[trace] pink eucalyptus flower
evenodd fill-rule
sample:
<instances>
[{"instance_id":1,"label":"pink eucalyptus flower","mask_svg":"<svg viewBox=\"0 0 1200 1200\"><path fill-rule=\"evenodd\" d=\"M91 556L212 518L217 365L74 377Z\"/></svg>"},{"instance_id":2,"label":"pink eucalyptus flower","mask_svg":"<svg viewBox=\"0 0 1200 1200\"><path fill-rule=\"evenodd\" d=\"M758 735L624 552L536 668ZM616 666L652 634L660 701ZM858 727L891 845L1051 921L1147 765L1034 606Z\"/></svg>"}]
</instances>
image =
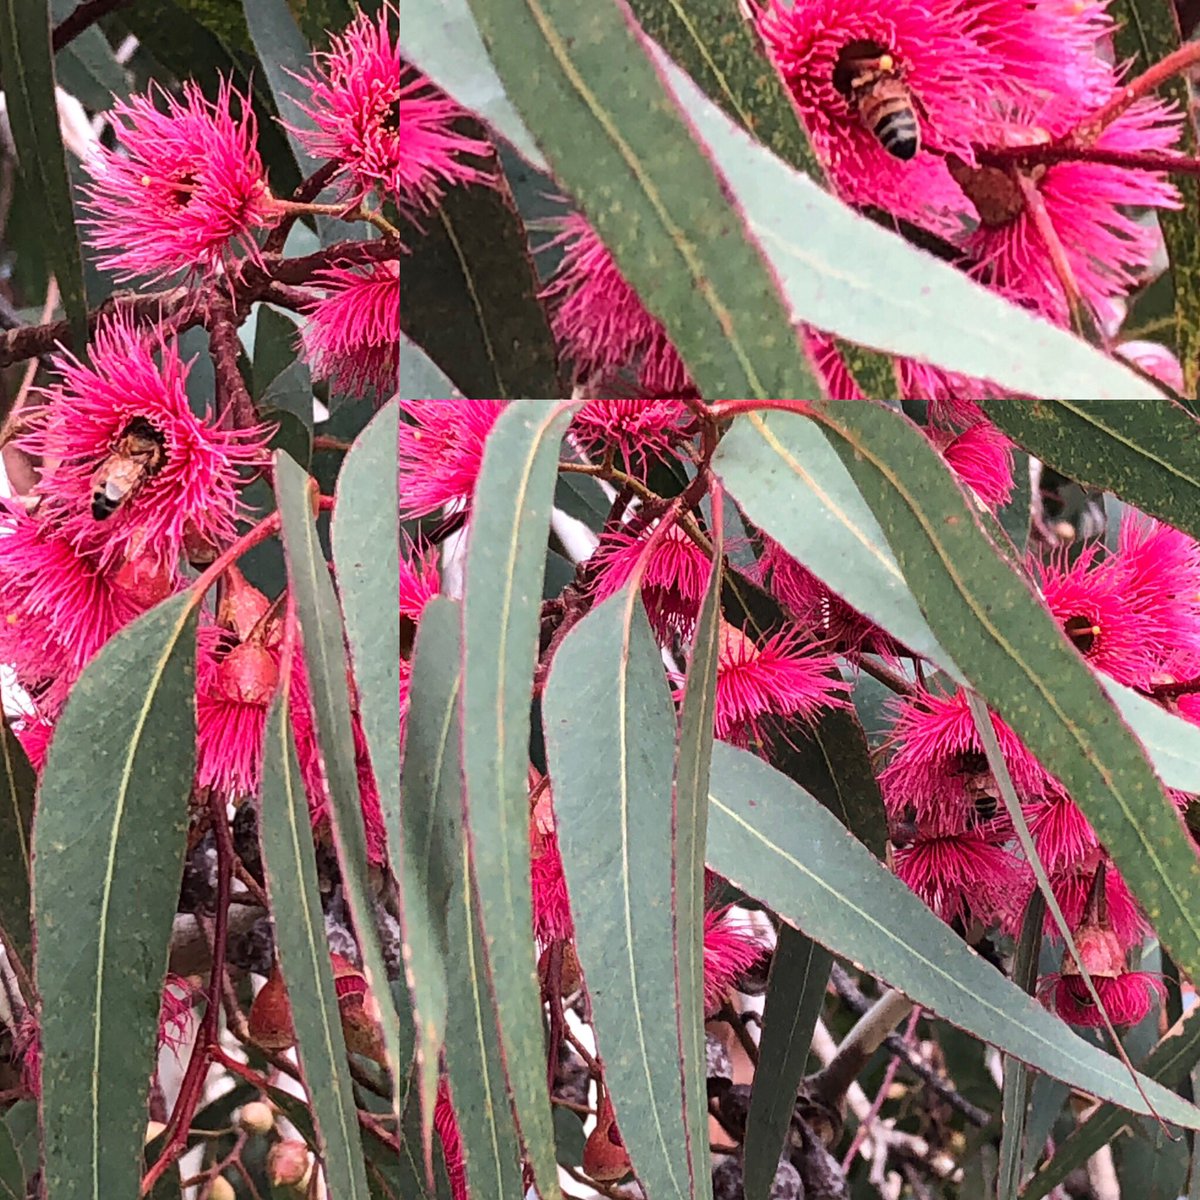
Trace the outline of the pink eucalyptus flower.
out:
<instances>
[{"instance_id":1,"label":"pink eucalyptus flower","mask_svg":"<svg viewBox=\"0 0 1200 1200\"><path fill-rule=\"evenodd\" d=\"M1085 549L1072 564L1060 553L1047 560L1034 559L1031 565L1046 604L1079 652L1094 666L1120 682L1133 686L1149 682L1155 671L1155 623L1139 608L1125 571L1113 557L1100 561L1101 547L1095 545Z\"/></svg>"},{"instance_id":2,"label":"pink eucalyptus flower","mask_svg":"<svg viewBox=\"0 0 1200 1200\"><path fill-rule=\"evenodd\" d=\"M302 334L303 352L315 378L328 380L337 391L357 396L373 392L382 399L392 394L398 386L400 321L399 263L385 260L363 270L336 267L317 273L313 281L325 294L310 307Z\"/></svg>"},{"instance_id":3,"label":"pink eucalyptus flower","mask_svg":"<svg viewBox=\"0 0 1200 1200\"><path fill-rule=\"evenodd\" d=\"M1061 789L1055 789L1046 795L1023 805L1023 812L1041 861L1049 873L1068 869L1082 862L1095 851L1098 841L1088 821L1076 804Z\"/></svg>"},{"instance_id":4,"label":"pink eucalyptus flower","mask_svg":"<svg viewBox=\"0 0 1200 1200\"><path fill-rule=\"evenodd\" d=\"M105 567L96 557L79 552L41 517L32 517L21 506L0 510L0 522L7 531L0 539L0 661L11 662L21 683L37 699L45 715L54 715L75 680L107 640L147 608L118 584L122 564Z\"/></svg>"},{"instance_id":5,"label":"pink eucalyptus flower","mask_svg":"<svg viewBox=\"0 0 1200 1200\"><path fill-rule=\"evenodd\" d=\"M439 552L437 546L411 542L406 538L403 552L400 557L400 581L399 608L400 614L414 622L418 622L426 604L440 593L441 584L439 566Z\"/></svg>"},{"instance_id":6,"label":"pink eucalyptus flower","mask_svg":"<svg viewBox=\"0 0 1200 1200\"><path fill-rule=\"evenodd\" d=\"M411 423L402 420L399 428L398 469L401 516L406 519L426 515L447 506L459 505L470 500L482 462L485 442L506 403L500 400L461 399L457 400L400 400L401 412L411 418Z\"/></svg>"},{"instance_id":7,"label":"pink eucalyptus flower","mask_svg":"<svg viewBox=\"0 0 1200 1200\"><path fill-rule=\"evenodd\" d=\"M616 450L630 469L640 476L644 476L651 462L665 460L692 435L694 423L690 411L680 399L594 399L587 402L573 418L569 431L582 451L592 458L599 459L611 448Z\"/></svg>"},{"instance_id":8,"label":"pink eucalyptus flower","mask_svg":"<svg viewBox=\"0 0 1200 1200\"><path fill-rule=\"evenodd\" d=\"M920 823L932 819L966 823L976 804L975 797L982 791L996 790L965 692L960 689L947 697L921 690L895 706L896 718L888 743L896 750L879 778L888 812L901 817L911 808ZM1018 797L1041 796L1052 784L1052 780L1011 729L993 713L992 724Z\"/></svg>"},{"instance_id":9,"label":"pink eucalyptus flower","mask_svg":"<svg viewBox=\"0 0 1200 1200\"><path fill-rule=\"evenodd\" d=\"M739 922L729 906L707 909L704 914L703 948L704 1003L706 1017L710 1017L718 1011L739 978L763 957L764 947L754 931L743 923Z\"/></svg>"},{"instance_id":10,"label":"pink eucalyptus flower","mask_svg":"<svg viewBox=\"0 0 1200 1200\"><path fill-rule=\"evenodd\" d=\"M1093 984L1111 1023L1116 1026L1136 1025L1148 1014L1156 997L1161 1001L1165 1000L1165 988L1161 980L1147 973L1127 971L1115 976L1093 977ZM1064 974L1048 976L1038 990L1042 1000L1069 1024L1087 1027L1100 1027L1104 1025L1103 1015L1096 1006L1081 976Z\"/></svg>"},{"instance_id":11,"label":"pink eucalyptus flower","mask_svg":"<svg viewBox=\"0 0 1200 1200\"><path fill-rule=\"evenodd\" d=\"M375 190L397 201L409 216L432 211L448 187L491 179L489 173L467 159L491 156L490 143L464 135L454 125L466 113L418 71L401 61L398 34L398 11L394 3L385 3L375 18L361 12L342 33L331 37L329 51L314 54L314 68L301 77L308 90L307 102L297 103L312 123L290 128L314 157L338 161L341 191L347 200L358 200Z\"/></svg>"},{"instance_id":12,"label":"pink eucalyptus flower","mask_svg":"<svg viewBox=\"0 0 1200 1200\"><path fill-rule=\"evenodd\" d=\"M706 555L678 525L672 524L655 542L644 567L641 582L641 597L655 635L662 644L668 645L677 637L685 641L691 637L709 577L711 563ZM634 535L625 528L618 528L604 534L589 563L589 569L595 573L595 597L599 603L616 594L626 583L647 548L648 530Z\"/></svg>"},{"instance_id":13,"label":"pink eucalyptus flower","mask_svg":"<svg viewBox=\"0 0 1200 1200\"><path fill-rule=\"evenodd\" d=\"M236 249L257 258L253 233L277 218L258 151L256 121L249 101L224 82L214 101L207 100L196 83L184 82L181 101L155 86L152 94L116 101L109 114L120 149L101 149L84 165L93 179L85 190L88 219L83 222L89 244L98 252L98 264L123 279L138 277L159 278L181 271L217 270Z\"/></svg>"},{"instance_id":14,"label":"pink eucalyptus flower","mask_svg":"<svg viewBox=\"0 0 1200 1200\"><path fill-rule=\"evenodd\" d=\"M957 435L936 430L927 431L950 467L964 484L971 489L983 504L992 509L1008 504L1011 499L1014 485L1012 443L991 423L986 421L973 424Z\"/></svg>"},{"instance_id":15,"label":"pink eucalyptus flower","mask_svg":"<svg viewBox=\"0 0 1200 1200\"><path fill-rule=\"evenodd\" d=\"M610 380L624 368L635 371L640 389L650 395L671 396L695 390L684 365L661 323L646 310L637 294L627 282L603 242L582 217L574 214L564 218L562 240L567 244L556 277L544 294L555 302L553 325L556 340L575 364L580 379L595 383Z\"/></svg>"},{"instance_id":16,"label":"pink eucalyptus flower","mask_svg":"<svg viewBox=\"0 0 1200 1200\"><path fill-rule=\"evenodd\" d=\"M37 485L46 509L71 543L108 566L136 550L142 556L165 562L176 559L187 531L216 546L229 541L235 533L241 470L266 459L269 429L224 430L190 410L186 387L189 365L182 362L172 340L144 337L129 318L117 316L98 325L85 363L64 351L54 361L62 380L46 389L37 427L22 439L23 446L57 464Z\"/></svg>"},{"instance_id":17,"label":"pink eucalyptus flower","mask_svg":"<svg viewBox=\"0 0 1200 1200\"><path fill-rule=\"evenodd\" d=\"M54 730L54 723L37 718L31 719L22 719L20 727L14 726L14 731L34 771L40 775L44 767Z\"/></svg>"},{"instance_id":18,"label":"pink eucalyptus flower","mask_svg":"<svg viewBox=\"0 0 1200 1200\"><path fill-rule=\"evenodd\" d=\"M531 817L531 873L534 934L542 946L574 938L574 924L558 841L550 791L546 789L534 807Z\"/></svg>"},{"instance_id":19,"label":"pink eucalyptus flower","mask_svg":"<svg viewBox=\"0 0 1200 1200\"><path fill-rule=\"evenodd\" d=\"M860 614L829 589L814 575L788 554L778 543L764 535L762 552L757 565L757 574L793 618L811 632L815 638L846 654L872 653L893 659L899 652L898 644L868 619Z\"/></svg>"},{"instance_id":20,"label":"pink eucalyptus flower","mask_svg":"<svg viewBox=\"0 0 1200 1200\"><path fill-rule=\"evenodd\" d=\"M439 1082L434 1112L434 1126L441 1144L452 1200L470 1200L467 1183L466 1166L460 1133L453 1106L452 1098L448 1081L443 1077Z\"/></svg>"},{"instance_id":21,"label":"pink eucalyptus flower","mask_svg":"<svg viewBox=\"0 0 1200 1200\"><path fill-rule=\"evenodd\" d=\"M766 738L774 718L812 721L824 707L847 707L849 686L838 676L835 657L804 644L804 636L798 628L785 628L771 635L759 645L741 630L721 621L717 672L715 718L715 736L743 747Z\"/></svg>"},{"instance_id":22,"label":"pink eucalyptus flower","mask_svg":"<svg viewBox=\"0 0 1200 1200\"><path fill-rule=\"evenodd\" d=\"M973 827L958 831L918 832L912 841L895 849L893 862L896 876L937 915L946 923L965 922L972 916L987 924L993 923L1011 904L1011 896L1020 878L1018 863L1004 847L993 832L985 827Z\"/></svg>"},{"instance_id":23,"label":"pink eucalyptus flower","mask_svg":"<svg viewBox=\"0 0 1200 1200\"><path fill-rule=\"evenodd\" d=\"M1189 677L1200 667L1200 546L1190 536L1127 508L1121 524L1113 569L1120 572L1130 597L1142 620L1148 624L1158 658L1176 670L1185 669Z\"/></svg>"},{"instance_id":24,"label":"pink eucalyptus flower","mask_svg":"<svg viewBox=\"0 0 1200 1200\"><path fill-rule=\"evenodd\" d=\"M1094 162L1066 161L1047 165L1030 173L1083 301L1095 310L1134 287L1154 257L1160 234L1129 216L1129 208L1178 208L1179 193L1162 172L1138 170ZM1070 316L1065 291L1042 235L1023 202L993 210L977 204L981 223L965 246L977 264L973 272L1005 294L1026 298L1045 318L1064 325ZM1098 150L1162 153L1176 147L1181 116L1156 100L1140 100L1109 124L1093 142ZM1049 109L1028 109L1024 112L1025 139L1033 144L1070 133L1081 117L1077 102L1070 98ZM1018 143L1021 135L1012 132L1008 138Z\"/></svg>"},{"instance_id":25,"label":"pink eucalyptus flower","mask_svg":"<svg viewBox=\"0 0 1200 1200\"><path fill-rule=\"evenodd\" d=\"M834 339L818 331L805 329L803 337L806 349L819 377L828 398L835 400L861 400L865 398L852 373L838 349Z\"/></svg>"}]
</instances>

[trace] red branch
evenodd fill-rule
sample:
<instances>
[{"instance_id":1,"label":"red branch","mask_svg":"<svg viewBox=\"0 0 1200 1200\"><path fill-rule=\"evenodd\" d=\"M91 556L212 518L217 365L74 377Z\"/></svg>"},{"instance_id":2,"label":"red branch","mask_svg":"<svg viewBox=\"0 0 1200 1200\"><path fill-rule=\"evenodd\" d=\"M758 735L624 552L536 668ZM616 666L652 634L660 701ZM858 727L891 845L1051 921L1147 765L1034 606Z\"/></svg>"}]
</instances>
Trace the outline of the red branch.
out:
<instances>
[{"instance_id":1,"label":"red branch","mask_svg":"<svg viewBox=\"0 0 1200 1200\"><path fill-rule=\"evenodd\" d=\"M231 281L236 299L234 318L240 323L255 301L267 301L289 309L302 309L314 298L306 292L297 292L294 286L310 283L318 272L336 265L354 266L399 259L402 247L397 239L381 238L366 242L341 242L306 256L272 261L265 257L262 265L246 262L231 280L222 280L192 288L182 286L142 296L127 293L115 295L88 313L89 329L93 330L101 319L121 312L140 324L168 322L177 333L196 325L211 326L216 288L224 289L216 305L227 299ZM61 321L0 331L0 368L49 352L70 339L69 321Z\"/></svg>"}]
</instances>

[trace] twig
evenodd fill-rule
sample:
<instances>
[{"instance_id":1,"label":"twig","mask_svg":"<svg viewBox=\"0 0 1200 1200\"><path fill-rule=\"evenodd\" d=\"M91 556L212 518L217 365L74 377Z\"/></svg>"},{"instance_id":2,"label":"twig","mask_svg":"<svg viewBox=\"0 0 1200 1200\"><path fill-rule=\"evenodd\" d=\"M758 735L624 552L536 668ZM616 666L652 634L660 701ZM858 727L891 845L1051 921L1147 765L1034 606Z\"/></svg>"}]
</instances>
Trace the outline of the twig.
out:
<instances>
[{"instance_id":1,"label":"twig","mask_svg":"<svg viewBox=\"0 0 1200 1200\"><path fill-rule=\"evenodd\" d=\"M861 1017L840 1045L833 1059L807 1082L809 1092L816 1099L831 1105L840 1105L847 1091L870 1059L899 1022L912 1011L912 1003L903 993L889 988Z\"/></svg>"},{"instance_id":2,"label":"twig","mask_svg":"<svg viewBox=\"0 0 1200 1200\"><path fill-rule=\"evenodd\" d=\"M991 1120L990 1114L970 1102L942 1079L899 1037L893 1034L885 1040L884 1045L892 1055L899 1057L904 1063L931 1091L979 1128L985 1127ZM835 988L842 1000L854 1011L861 1014L869 1009L870 1003L842 966L834 963L831 972L831 978Z\"/></svg>"},{"instance_id":3,"label":"twig","mask_svg":"<svg viewBox=\"0 0 1200 1200\"><path fill-rule=\"evenodd\" d=\"M292 201L299 203L304 203L314 200L331 181L343 165L336 159L328 162L301 182L292 195ZM263 246L263 254L276 254L282 251L291 228L302 214L297 211L288 214L272 229Z\"/></svg>"},{"instance_id":4,"label":"twig","mask_svg":"<svg viewBox=\"0 0 1200 1200\"><path fill-rule=\"evenodd\" d=\"M1155 63L1120 89L1098 110L1080 123L1074 135L1077 144L1086 144L1092 141L1114 120L1127 110L1140 98L1155 90L1174 75L1182 73L1200 62L1200 42L1187 42L1177 50Z\"/></svg>"},{"instance_id":5,"label":"twig","mask_svg":"<svg viewBox=\"0 0 1200 1200\"><path fill-rule=\"evenodd\" d=\"M98 22L110 13L129 4L133 0L86 0L68 14L53 30L51 40L53 52L56 54L87 29Z\"/></svg>"}]
</instances>

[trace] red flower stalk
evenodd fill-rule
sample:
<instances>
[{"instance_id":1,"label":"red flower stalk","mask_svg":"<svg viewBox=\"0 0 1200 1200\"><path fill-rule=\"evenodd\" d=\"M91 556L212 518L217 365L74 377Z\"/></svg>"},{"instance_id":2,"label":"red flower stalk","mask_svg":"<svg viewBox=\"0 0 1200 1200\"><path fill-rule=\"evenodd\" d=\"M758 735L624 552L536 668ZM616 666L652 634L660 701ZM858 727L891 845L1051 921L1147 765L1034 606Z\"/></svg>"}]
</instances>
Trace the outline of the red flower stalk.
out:
<instances>
[{"instance_id":1,"label":"red flower stalk","mask_svg":"<svg viewBox=\"0 0 1200 1200\"><path fill-rule=\"evenodd\" d=\"M803 644L803 634L797 628L784 628L757 644L742 631L721 621L716 687L715 736L742 746L765 739L772 718L795 718L810 722L823 707L847 707L849 686L838 674L835 657Z\"/></svg>"},{"instance_id":2,"label":"red flower stalk","mask_svg":"<svg viewBox=\"0 0 1200 1200\"><path fill-rule=\"evenodd\" d=\"M676 637L686 640L691 637L712 566L707 556L678 525L673 523L656 539L645 563L641 580L641 596L651 625L660 643L670 645ZM588 567L595 572L595 596L598 603L607 599L624 587L645 551L654 527L635 534L620 527L603 535Z\"/></svg>"},{"instance_id":3,"label":"red flower stalk","mask_svg":"<svg viewBox=\"0 0 1200 1200\"><path fill-rule=\"evenodd\" d=\"M383 261L362 269L335 267L318 273L312 282L324 292L322 298L313 302L302 335L303 352L315 378L328 380L337 391L353 395L373 394L384 399L398 388L400 317L399 264L393 261Z\"/></svg>"},{"instance_id":4,"label":"red flower stalk","mask_svg":"<svg viewBox=\"0 0 1200 1200\"><path fill-rule=\"evenodd\" d=\"M232 540L239 512L238 492L243 469L266 460L267 427L228 431L193 413L185 390L190 364L182 363L175 343L158 334L147 337L128 316L116 315L97 326L86 363L63 351L54 360L62 381L44 390L47 403L39 410L37 426L20 441L25 448L58 464L37 484L46 511L72 543L107 566L134 552L172 564L182 547L186 530L216 546Z\"/></svg>"},{"instance_id":5,"label":"red flower stalk","mask_svg":"<svg viewBox=\"0 0 1200 1200\"><path fill-rule=\"evenodd\" d=\"M398 472L401 517L408 518L426 515L448 506L457 506L470 501L482 462L485 442L506 402L498 400L463 399L459 400L400 400L401 412L411 418L411 423L402 420L399 431Z\"/></svg>"},{"instance_id":6,"label":"red flower stalk","mask_svg":"<svg viewBox=\"0 0 1200 1200\"><path fill-rule=\"evenodd\" d=\"M88 218L83 224L89 244L98 251L98 264L123 279L138 277L159 278L181 271L218 270L236 248L257 259L254 231L274 221L274 205L256 146L257 126L249 101L225 82L212 102L207 100L196 83L184 82L181 101L154 85L150 94L116 102L109 114L120 150L101 149L84 164L93 180L85 190Z\"/></svg>"}]
</instances>

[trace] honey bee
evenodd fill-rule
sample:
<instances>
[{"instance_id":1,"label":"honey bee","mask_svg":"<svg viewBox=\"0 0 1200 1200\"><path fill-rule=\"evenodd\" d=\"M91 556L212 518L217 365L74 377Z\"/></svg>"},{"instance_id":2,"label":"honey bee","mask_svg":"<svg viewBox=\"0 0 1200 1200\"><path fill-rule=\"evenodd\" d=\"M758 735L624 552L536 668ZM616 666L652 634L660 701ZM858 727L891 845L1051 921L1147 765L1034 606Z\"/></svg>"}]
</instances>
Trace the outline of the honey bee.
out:
<instances>
[{"instance_id":1,"label":"honey bee","mask_svg":"<svg viewBox=\"0 0 1200 1200\"><path fill-rule=\"evenodd\" d=\"M165 438L146 418L138 417L129 422L91 478L92 495L90 512L97 522L108 518L137 493L146 481L161 470L166 461Z\"/></svg>"},{"instance_id":2,"label":"honey bee","mask_svg":"<svg viewBox=\"0 0 1200 1200\"><path fill-rule=\"evenodd\" d=\"M906 161L915 157L921 146L920 130L913 98L892 55L870 44L858 48L851 46L844 51L835 74L835 85L856 108L863 125L874 135L886 151L897 158Z\"/></svg>"},{"instance_id":3,"label":"honey bee","mask_svg":"<svg viewBox=\"0 0 1200 1200\"><path fill-rule=\"evenodd\" d=\"M962 781L964 796L973 805L978 821L986 823L994 818L999 808L1001 797L985 756L981 754L969 753L961 756L961 762L957 773Z\"/></svg>"}]
</instances>

